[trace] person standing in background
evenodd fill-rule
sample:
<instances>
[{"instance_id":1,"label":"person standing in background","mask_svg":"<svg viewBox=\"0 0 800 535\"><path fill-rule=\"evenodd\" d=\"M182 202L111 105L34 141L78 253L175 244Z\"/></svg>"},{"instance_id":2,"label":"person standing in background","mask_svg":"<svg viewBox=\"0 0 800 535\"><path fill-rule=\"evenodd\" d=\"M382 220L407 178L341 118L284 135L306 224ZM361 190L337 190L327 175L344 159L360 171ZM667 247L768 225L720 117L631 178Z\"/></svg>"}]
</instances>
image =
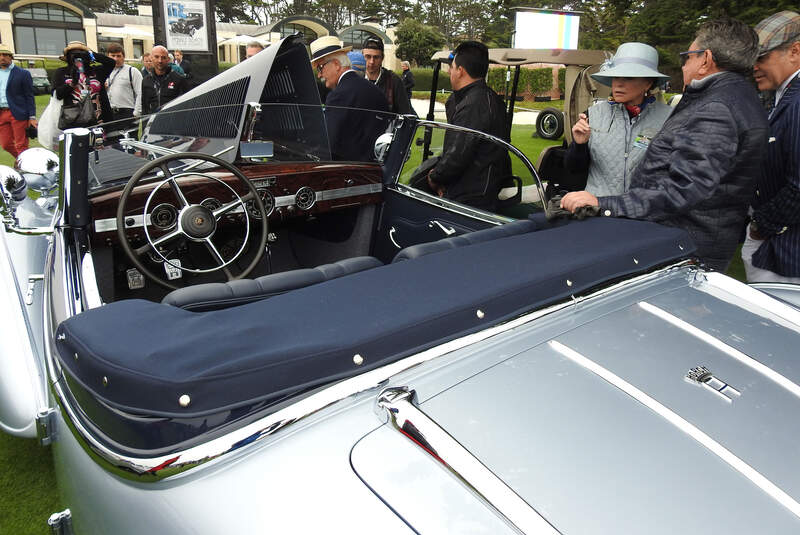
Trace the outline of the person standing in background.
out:
<instances>
[{"instance_id":1,"label":"person standing in background","mask_svg":"<svg viewBox=\"0 0 800 535\"><path fill-rule=\"evenodd\" d=\"M402 81L404 86L406 90L407 96L410 102L412 96L412 90L415 85L415 80L410 68L410 63L407 61L402 61L401 65L402 71Z\"/></svg>"},{"instance_id":2,"label":"person standing in background","mask_svg":"<svg viewBox=\"0 0 800 535\"><path fill-rule=\"evenodd\" d=\"M28 148L28 141L26 129L29 125L37 127L35 102L33 95L33 88L32 77L28 71L14 65L13 60L13 52L6 46L0 44L0 145L15 158L22 152Z\"/></svg>"},{"instance_id":3,"label":"person standing in background","mask_svg":"<svg viewBox=\"0 0 800 535\"><path fill-rule=\"evenodd\" d=\"M119 120L141 115L142 75L140 71L126 64L123 47L117 43L113 43L108 46L107 51L108 56L115 60L115 66L106 82L107 91L112 111L112 120Z\"/></svg>"}]
</instances>

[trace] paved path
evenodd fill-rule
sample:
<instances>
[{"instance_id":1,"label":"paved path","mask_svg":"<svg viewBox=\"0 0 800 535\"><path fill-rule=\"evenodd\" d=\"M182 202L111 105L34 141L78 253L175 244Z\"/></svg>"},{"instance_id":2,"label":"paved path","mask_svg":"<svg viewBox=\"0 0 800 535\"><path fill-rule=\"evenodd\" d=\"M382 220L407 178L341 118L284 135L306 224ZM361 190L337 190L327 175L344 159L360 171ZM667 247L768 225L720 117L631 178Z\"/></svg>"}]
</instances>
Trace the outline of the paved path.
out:
<instances>
[{"instance_id":1,"label":"paved path","mask_svg":"<svg viewBox=\"0 0 800 535\"><path fill-rule=\"evenodd\" d=\"M538 114L538 110L516 110L514 114L514 124L519 125L535 125ZM412 99L411 103L414 109L422 119L427 115L429 107L429 101L426 99ZM434 119L442 122L446 122L445 107L443 103L436 102L434 109Z\"/></svg>"}]
</instances>

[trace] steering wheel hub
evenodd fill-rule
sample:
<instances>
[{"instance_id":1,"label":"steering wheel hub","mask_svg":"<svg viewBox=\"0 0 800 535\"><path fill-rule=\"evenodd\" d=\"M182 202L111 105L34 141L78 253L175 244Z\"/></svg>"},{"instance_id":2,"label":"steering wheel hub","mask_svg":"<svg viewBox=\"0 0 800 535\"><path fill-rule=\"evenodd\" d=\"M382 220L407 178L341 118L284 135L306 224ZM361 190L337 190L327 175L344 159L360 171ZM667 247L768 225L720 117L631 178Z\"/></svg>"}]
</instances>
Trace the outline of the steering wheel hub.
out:
<instances>
[{"instance_id":1,"label":"steering wheel hub","mask_svg":"<svg viewBox=\"0 0 800 535\"><path fill-rule=\"evenodd\" d=\"M187 237L198 241L203 240L213 235L216 229L216 220L211 210L201 205L193 205L186 208L181 215L181 227Z\"/></svg>"}]
</instances>

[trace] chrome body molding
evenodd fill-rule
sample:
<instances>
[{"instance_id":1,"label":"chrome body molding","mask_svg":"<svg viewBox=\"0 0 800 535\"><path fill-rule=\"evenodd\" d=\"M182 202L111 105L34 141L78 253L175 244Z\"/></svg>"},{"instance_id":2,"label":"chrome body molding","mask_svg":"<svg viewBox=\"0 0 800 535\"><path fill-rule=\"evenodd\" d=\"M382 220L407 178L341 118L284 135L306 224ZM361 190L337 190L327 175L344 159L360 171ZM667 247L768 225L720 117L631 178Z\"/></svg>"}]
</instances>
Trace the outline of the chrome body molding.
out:
<instances>
[{"instance_id":1,"label":"chrome body molding","mask_svg":"<svg viewBox=\"0 0 800 535\"><path fill-rule=\"evenodd\" d=\"M696 441L758 487L773 499L785 507L800 519L800 504L789 494L709 435L660 402L610 370L602 366L571 348L555 340L551 340L547 343L553 350L597 376L654 412Z\"/></svg>"},{"instance_id":2,"label":"chrome body molding","mask_svg":"<svg viewBox=\"0 0 800 535\"><path fill-rule=\"evenodd\" d=\"M714 272L704 273L704 285L727 292L735 296L748 301L753 304L790 322L794 325L796 330L800 331L800 310L764 292L722 274Z\"/></svg>"},{"instance_id":3,"label":"chrome body molding","mask_svg":"<svg viewBox=\"0 0 800 535\"><path fill-rule=\"evenodd\" d=\"M342 198L346 198L359 195L365 195L382 192L382 184L375 183L369 184L328 190L318 191L315 196L316 202L323 201L327 201ZM95 220L95 231L99 233L102 232L115 232L117 228L116 218L107 218ZM295 199L295 195L285 195L283 196L275 197L275 208L294 206L296 204ZM150 217L150 213L145 216L140 215L136 215L125 217L133 220L133 224L125 226L127 228L133 228L142 227L145 220L151 226ZM242 207L237 207L228 212L230 214L238 214L244 211Z\"/></svg>"},{"instance_id":4,"label":"chrome body molding","mask_svg":"<svg viewBox=\"0 0 800 535\"><path fill-rule=\"evenodd\" d=\"M60 366L57 361L52 318L46 317L46 354L51 375L52 389L67 425L79 442L92 453L91 457L107 470L124 477L145 482L152 482L179 476L184 472L221 458L242 448L251 448L284 429L300 422L334 404L363 393L383 387L393 376L426 362L516 328L558 311L574 307L585 300L598 298L627 287L632 287L660 277L666 273L689 266L688 260L605 287L584 296L573 296L569 299L469 335L458 338L384 366L328 386L245 426L233 430L227 434L187 449L156 457L135 457L118 453L94 437L84 425L73 407L62 383ZM64 280L66 305L72 306L71 317L79 304L71 290L74 281Z\"/></svg>"},{"instance_id":5,"label":"chrome body molding","mask_svg":"<svg viewBox=\"0 0 800 535\"><path fill-rule=\"evenodd\" d=\"M422 448L463 483L492 510L522 534L560 534L549 522L453 437L426 414L415 405L415 391L402 387L385 389L378 397L377 403L382 415L386 418L393 428L410 439Z\"/></svg>"}]
</instances>

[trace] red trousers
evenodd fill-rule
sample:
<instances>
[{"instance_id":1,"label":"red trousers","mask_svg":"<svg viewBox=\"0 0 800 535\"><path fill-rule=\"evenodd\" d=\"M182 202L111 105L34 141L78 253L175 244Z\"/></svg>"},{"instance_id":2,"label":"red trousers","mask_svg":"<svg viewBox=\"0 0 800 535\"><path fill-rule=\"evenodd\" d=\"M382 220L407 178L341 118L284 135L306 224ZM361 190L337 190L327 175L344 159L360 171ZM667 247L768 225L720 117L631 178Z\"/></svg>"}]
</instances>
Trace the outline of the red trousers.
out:
<instances>
[{"instance_id":1,"label":"red trousers","mask_svg":"<svg viewBox=\"0 0 800 535\"><path fill-rule=\"evenodd\" d=\"M22 152L28 148L28 139L25 131L28 125L28 120L18 120L14 118L10 109L6 108L0 110L0 146L15 158Z\"/></svg>"}]
</instances>

